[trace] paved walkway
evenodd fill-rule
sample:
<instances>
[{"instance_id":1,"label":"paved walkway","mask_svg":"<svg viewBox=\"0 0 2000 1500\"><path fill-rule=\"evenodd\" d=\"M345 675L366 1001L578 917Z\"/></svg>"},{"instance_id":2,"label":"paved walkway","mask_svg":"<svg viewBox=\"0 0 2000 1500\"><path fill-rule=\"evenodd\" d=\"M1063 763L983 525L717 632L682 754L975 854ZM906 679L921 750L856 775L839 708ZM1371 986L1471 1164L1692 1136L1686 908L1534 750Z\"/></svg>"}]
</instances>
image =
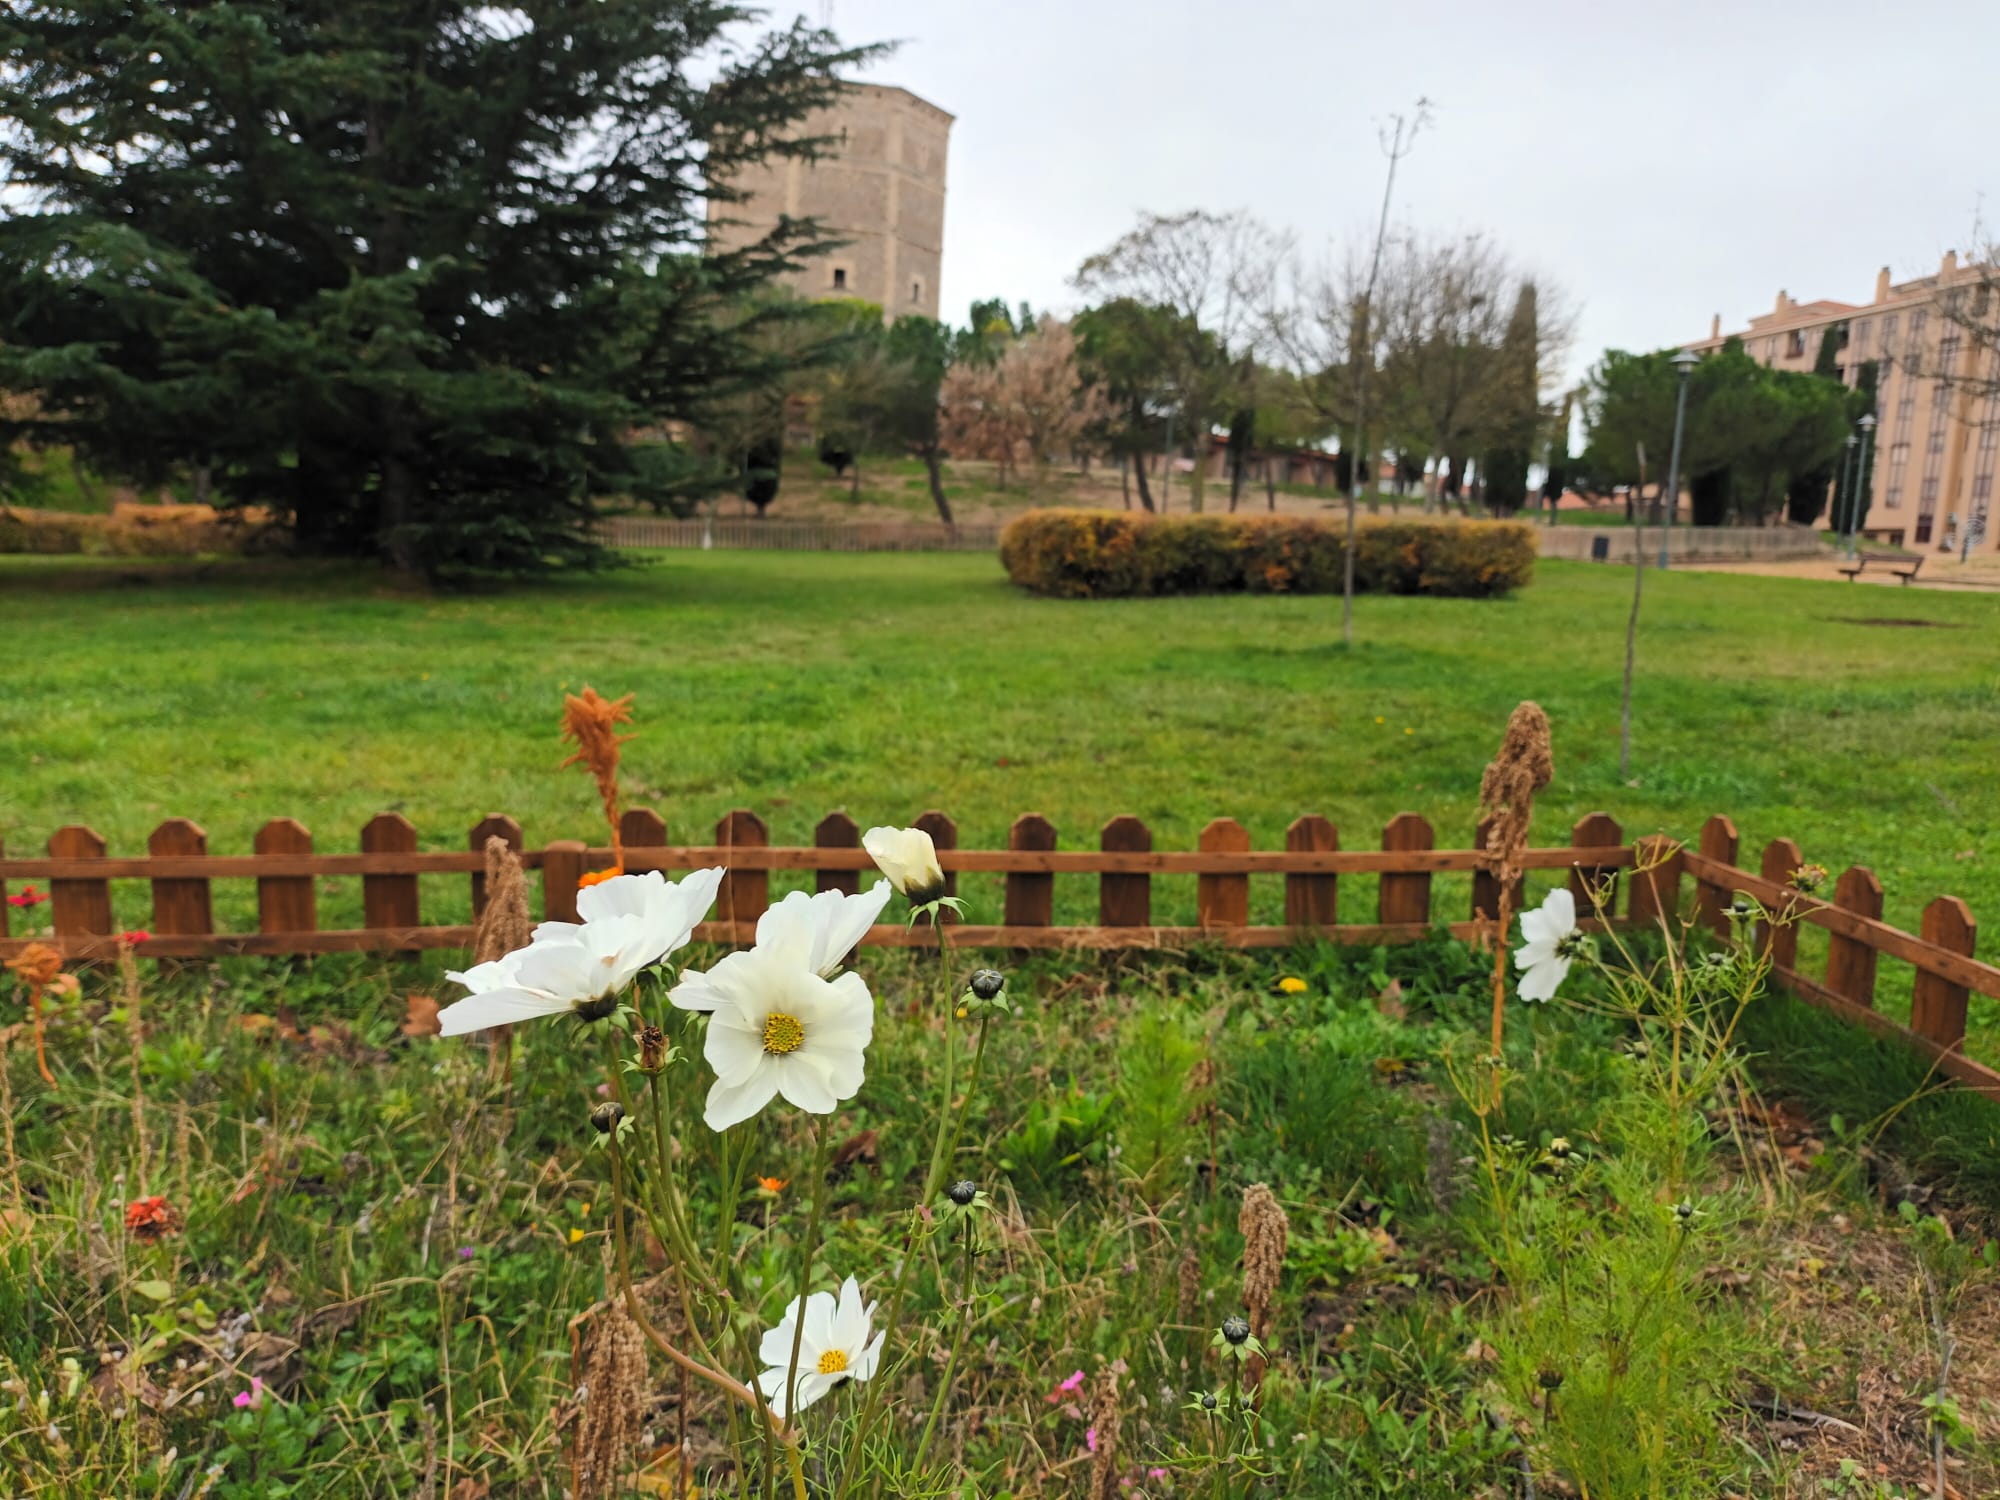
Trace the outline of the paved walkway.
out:
<instances>
[{"instance_id":1,"label":"paved walkway","mask_svg":"<svg viewBox=\"0 0 2000 1500\"><path fill-rule=\"evenodd\" d=\"M1907 587L1946 592L2000 592L2000 553L1987 552L1962 563L1953 555L1926 551L1921 571ZM1823 557L1775 561L1719 562L1691 561L1674 564L1681 570L1739 572L1762 576L1848 581L1839 571L1842 559L1831 550ZM1860 584L1903 587L1902 581L1886 567L1870 564L1854 581Z\"/></svg>"}]
</instances>

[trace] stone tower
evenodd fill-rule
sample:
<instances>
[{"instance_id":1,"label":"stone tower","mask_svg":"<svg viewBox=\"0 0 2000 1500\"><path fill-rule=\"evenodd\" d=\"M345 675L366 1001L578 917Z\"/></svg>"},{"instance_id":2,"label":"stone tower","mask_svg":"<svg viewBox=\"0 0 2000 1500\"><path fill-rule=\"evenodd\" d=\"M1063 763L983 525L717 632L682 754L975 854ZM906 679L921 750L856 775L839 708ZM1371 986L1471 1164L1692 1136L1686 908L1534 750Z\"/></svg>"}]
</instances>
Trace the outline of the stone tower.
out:
<instances>
[{"instance_id":1,"label":"stone tower","mask_svg":"<svg viewBox=\"0 0 2000 1500\"><path fill-rule=\"evenodd\" d=\"M752 168L734 184L750 194L744 202L709 205L710 231L722 245L740 244L768 233L781 214L820 221L829 235L849 243L811 261L785 280L797 293L810 298L854 297L881 305L888 320L911 313L937 318L948 139L953 116L902 88L852 83L840 102L805 122L801 133L838 139L821 160L773 159Z\"/></svg>"}]
</instances>

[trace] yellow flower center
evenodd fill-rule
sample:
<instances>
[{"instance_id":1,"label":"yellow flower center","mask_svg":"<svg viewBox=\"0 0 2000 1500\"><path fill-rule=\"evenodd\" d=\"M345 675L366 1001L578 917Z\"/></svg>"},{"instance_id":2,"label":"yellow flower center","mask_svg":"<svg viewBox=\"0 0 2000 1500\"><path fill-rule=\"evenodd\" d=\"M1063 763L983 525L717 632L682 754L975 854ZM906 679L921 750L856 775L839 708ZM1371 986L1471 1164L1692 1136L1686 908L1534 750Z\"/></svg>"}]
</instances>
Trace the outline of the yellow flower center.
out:
<instances>
[{"instance_id":1,"label":"yellow flower center","mask_svg":"<svg viewBox=\"0 0 2000 1500\"><path fill-rule=\"evenodd\" d=\"M847 1371L849 1361L844 1351L836 1349L829 1349L820 1355L817 1366L817 1372L822 1375L835 1375Z\"/></svg>"},{"instance_id":2,"label":"yellow flower center","mask_svg":"<svg viewBox=\"0 0 2000 1500\"><path fill-rule=\"evenodd\" d=\"M780 1012L773 1012L766 1019L763 1032L763 1048L767 1053L783 1055L797 1050L803 1042L805 1034L802 1024L793 1016Z\"/></svg>"}]
</instances>

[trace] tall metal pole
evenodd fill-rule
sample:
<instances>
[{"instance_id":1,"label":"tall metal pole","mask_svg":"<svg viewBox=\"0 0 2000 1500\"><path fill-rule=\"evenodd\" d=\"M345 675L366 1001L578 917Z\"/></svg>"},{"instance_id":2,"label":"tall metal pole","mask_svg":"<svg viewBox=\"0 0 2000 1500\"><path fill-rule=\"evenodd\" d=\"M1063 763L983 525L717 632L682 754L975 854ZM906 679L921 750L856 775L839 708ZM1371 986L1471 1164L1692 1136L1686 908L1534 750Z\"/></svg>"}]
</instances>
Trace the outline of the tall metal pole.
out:
<instances>
[{"instance_id":1,"label":"tall metal pole","mask_svg":"<svg viewBox=\"0 0 2000 1500\"><path fill-rule=\"evenodd\" d=\"M1862 432L1858 471L1859 485L1866 486L1869 475L1869 445L1876 419L1872 413L1863 415L1857 424ZM1846 549L1850 562L1855 554L1854 534L1859 528L1859 494L1848 506Z\"/></svg>"},{"instance_id":2,"label":"tall metal pole","mask_svg":"<svg viewBox=\"0 0 2000 1500\"><path fill-rule=\"evenodd\" d=\"M1854 494L1854 468L1858 438L1851 432L1845 439L1844 461L1840 477L1840 485L1836 492L1836 513L1843 535L1846 529L1848 515L1853 506Z\"/></svg>"},{"instance_id":3,"label":"tall metal pole","mask_svg":"<svg viewBox=\"0 0 2000 1500\"><path fill-rule=\"evenodd\" d=\"M1664 500L1666 510L1659 557L1659 567L1663 572L1669 568L1669 544L1678 504L1678 471L1681 452L1689 371L1697 358L1685 352L1674 360L1679 373L1679 385L1675 423Z\"/></svg>"}]
</instances>

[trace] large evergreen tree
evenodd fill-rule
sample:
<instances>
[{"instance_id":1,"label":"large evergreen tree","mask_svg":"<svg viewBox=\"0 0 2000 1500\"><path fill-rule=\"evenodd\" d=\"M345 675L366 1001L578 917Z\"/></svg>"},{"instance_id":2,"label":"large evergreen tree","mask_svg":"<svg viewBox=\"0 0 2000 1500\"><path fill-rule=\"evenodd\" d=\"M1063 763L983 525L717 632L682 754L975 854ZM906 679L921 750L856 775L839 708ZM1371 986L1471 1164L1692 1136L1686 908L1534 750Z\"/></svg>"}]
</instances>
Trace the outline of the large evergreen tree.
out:
<instances>
[{"instance_id":1,"label":"large evergreen tree","mask_svg":"<svg viewBox=\"0 0 2000 1500\"><path fill-rule=\"evenodd\" d=\"M589 562L593 499L643 489L651 466L633 463L629 434L765 378L751 320L729 310L813 240L805 224L723 253L702 254L703 197L750 160L812 150L798 122L837 93L836 71L861 58L810 26L752 36L753 11L716 0L534 0L496 6L380 0L235 0L201 5L148 0L24 0L0 18L0 167L24 197L0 229L0 387L36 392L38 411L5 435L69 443L99 467L142 480L204 467L222 498L271 505L312 549L370 554L433 577Z\"/></svg>"}]
</instances>

